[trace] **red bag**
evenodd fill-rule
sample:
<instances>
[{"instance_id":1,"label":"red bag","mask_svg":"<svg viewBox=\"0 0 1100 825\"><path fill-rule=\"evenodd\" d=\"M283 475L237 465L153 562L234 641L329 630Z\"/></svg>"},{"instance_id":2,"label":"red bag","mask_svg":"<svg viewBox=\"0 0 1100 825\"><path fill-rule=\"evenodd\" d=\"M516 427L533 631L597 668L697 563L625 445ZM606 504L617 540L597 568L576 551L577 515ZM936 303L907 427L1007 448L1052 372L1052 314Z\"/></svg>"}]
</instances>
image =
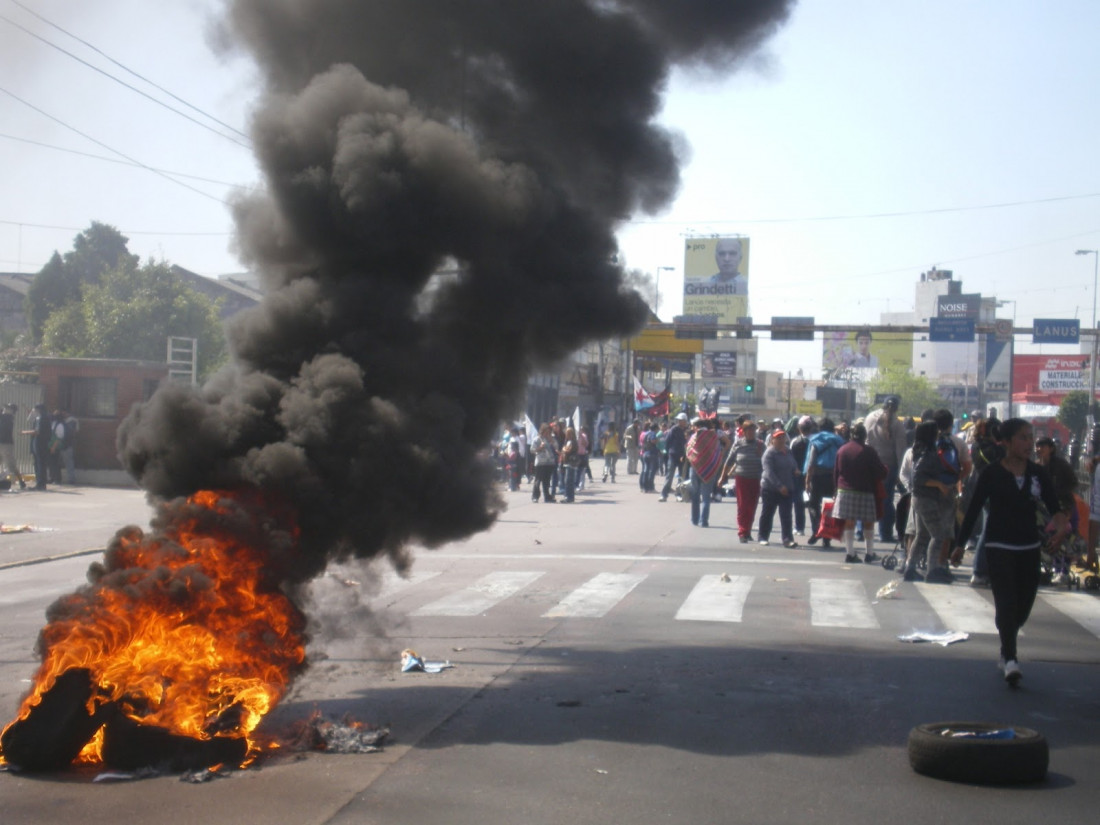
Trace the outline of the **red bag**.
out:
<instances>
[{"instance_id":1,"label":"red bag","mask_svg":"<svg viewBox=\"0 0 1100 825\"><path fill-rule=\"evenodd\" d=\"M836 519L832 515L834 504L834 499L824 498L822 501L821 518L818 532L818 536L823 539L838 540L842 539L845 521Z\"/></svg>"}]
</instances>

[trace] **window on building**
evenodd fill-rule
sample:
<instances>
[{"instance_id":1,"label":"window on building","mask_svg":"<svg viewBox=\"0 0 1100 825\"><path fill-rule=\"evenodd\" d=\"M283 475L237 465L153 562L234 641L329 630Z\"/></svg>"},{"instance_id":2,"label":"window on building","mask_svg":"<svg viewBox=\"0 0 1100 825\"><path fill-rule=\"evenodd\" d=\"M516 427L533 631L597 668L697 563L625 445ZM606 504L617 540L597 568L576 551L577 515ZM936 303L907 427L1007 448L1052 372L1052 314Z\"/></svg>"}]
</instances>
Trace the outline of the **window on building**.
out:
<instances>
[{"instance_id":1,"label":"window on building","mask_svg":"<svg viewBox=\"0 0 1100 825\"><path fill-rule=\"evenodd\" d=\"M61 377L59 384L59 406L68 411L78 418L115 418L117 414L117 378Z\"/></svg>"}]
</instances>

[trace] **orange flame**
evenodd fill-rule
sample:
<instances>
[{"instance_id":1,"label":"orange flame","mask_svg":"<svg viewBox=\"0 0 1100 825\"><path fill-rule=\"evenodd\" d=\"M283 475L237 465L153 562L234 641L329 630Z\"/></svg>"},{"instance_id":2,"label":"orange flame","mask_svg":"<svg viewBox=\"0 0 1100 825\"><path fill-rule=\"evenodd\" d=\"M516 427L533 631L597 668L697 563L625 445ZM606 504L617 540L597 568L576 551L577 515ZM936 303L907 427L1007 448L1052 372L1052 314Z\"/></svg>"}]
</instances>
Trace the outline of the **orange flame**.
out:
<instances>
[{"instance_id":1,"label":"orange flame","mask_svg":"<svg viewBox=\"0 0 1100 825\"><path fill-rule=\"evenodd\" d=\"M250 753L256 750L249 735L282 697L305 658L304 616L274 582L265 550L240 538L265 535L257 526L276 520L293 553L297 530L284 511L255 490L231 492L200 491L172 511L168 525L148 536L135 527L120 532L108 554L108 570L98 581L57 603L51 612L63 616L44 627L39 644L45 658L15 721L26 718L61 674L72 668L87 668L97 689L88 710L103 702L114 702L124 714L142 723L159 726L172 733L203 740L216 736L249 737ZM101 762L102 729L82 751L80 761ZM252 529L241 529L242 517Z\"/></svg>"}]
</instances>

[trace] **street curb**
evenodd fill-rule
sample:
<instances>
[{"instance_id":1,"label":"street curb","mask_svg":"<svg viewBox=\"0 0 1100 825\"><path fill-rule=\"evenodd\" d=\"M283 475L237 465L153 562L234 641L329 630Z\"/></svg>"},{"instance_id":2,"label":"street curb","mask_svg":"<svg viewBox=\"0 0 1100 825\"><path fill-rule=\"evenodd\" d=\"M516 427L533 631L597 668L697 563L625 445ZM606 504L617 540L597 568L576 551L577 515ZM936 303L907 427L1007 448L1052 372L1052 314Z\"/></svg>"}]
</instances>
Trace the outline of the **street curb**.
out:
<instances>
[{"instance_id":1,"label":"street curb","mask_svg":"<svg viewBox=\"0 0 1100 825\"><path fill-rule=\"evenodd\" d=\"M94 554L104 553L107 548L99 547L69 552L55 555L36 557L18 561L4 563L0 563L0 570L4 570L45 563Z\"/></svg>"}]
</instances>

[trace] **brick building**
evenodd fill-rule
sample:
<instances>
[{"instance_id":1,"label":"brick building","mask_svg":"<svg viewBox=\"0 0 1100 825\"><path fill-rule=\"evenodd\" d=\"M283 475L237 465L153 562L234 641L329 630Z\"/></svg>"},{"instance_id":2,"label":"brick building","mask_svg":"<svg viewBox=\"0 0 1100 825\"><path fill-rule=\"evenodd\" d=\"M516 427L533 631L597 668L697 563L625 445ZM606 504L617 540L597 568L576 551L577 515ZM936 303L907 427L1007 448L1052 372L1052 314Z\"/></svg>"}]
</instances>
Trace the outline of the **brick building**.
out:
<instances>
[{"instance_id":1,"label":"brick building","mask_svg":"<svg viewBox=\"0 0 1100 825\"><path fill-rule=\"evenodd\" d=\"M168 370L166 363L115 359L41 357L32 359L38 368L43 400L48 410L63 409L73 414L81 423L74 449L77 478L80 483L105 484L132 484L117 458L116 439L119 426L135 404L147 400L167 376Z\"/></svg>"}]
</instances>

